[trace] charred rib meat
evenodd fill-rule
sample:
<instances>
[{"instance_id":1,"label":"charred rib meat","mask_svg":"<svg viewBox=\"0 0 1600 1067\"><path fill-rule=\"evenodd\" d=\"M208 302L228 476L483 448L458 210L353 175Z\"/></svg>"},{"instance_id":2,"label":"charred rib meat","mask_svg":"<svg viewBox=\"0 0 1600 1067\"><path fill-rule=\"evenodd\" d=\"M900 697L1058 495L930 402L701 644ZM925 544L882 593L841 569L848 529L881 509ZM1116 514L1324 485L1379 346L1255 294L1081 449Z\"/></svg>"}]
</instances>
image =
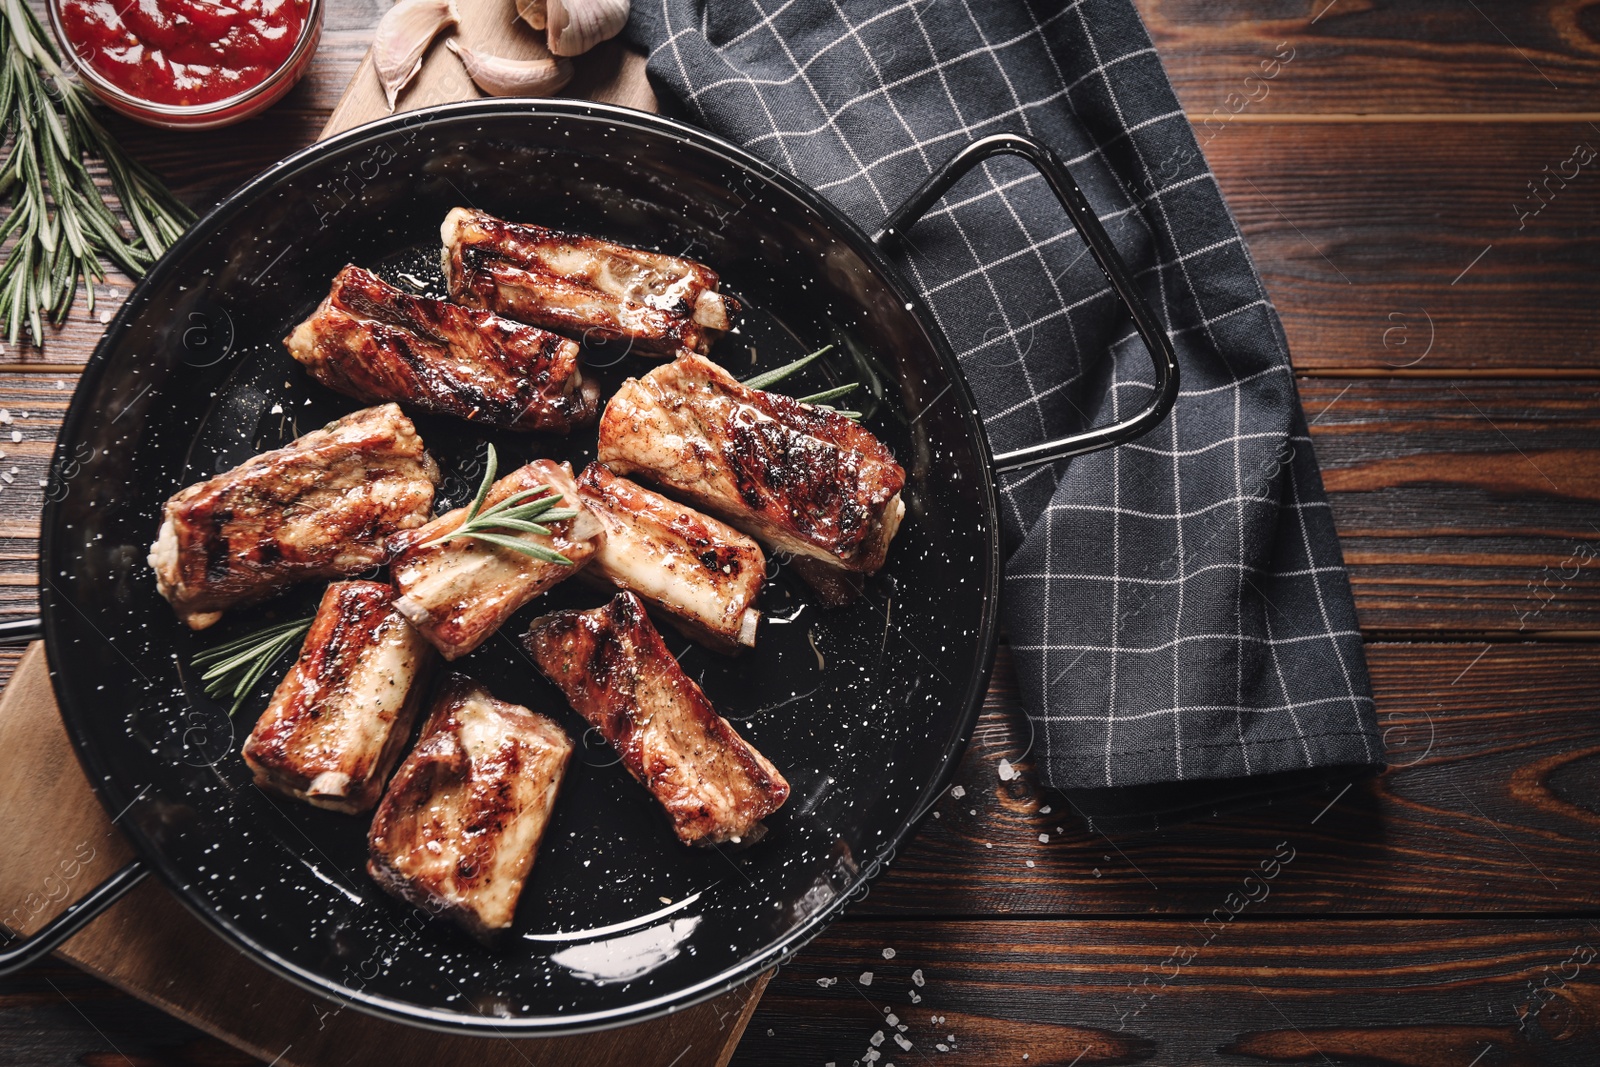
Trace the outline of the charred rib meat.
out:
<instances>
[{"instance_id":1,"label":"charred rib meat","mask_svg":"<svg viewBox=\"0 0 1600 1067\"><path fill-rule=\"evenodd\" d=\"M621 475L637 474L729 522L778 551L794 555L802 573L829 602L842 603L855 594L851 577L879 570L905 511L900 495L906 476L887 448L868 431L835 412L748 387L702 356L687 353L640 378L627 380L608 403L599 428L599 460Z\"/></svg>"},{"instance_id":2,"label":"charred rib meat","mask_svg":"<svg viewBox=\"0 0 1600 1067\"><path fill-rule=\"evenodd\" d=\"M586 574L600 576L620 589L635 592L688 636L719 651L732 653L754 645L760 613L755 606L765 575L766 559L757 543L718 520L666 499L594 462L578 478L578 494L605 529L607 535Z\"/></svg>"},{"instance_id":3,"label":"charred rib meat","mask_svg":"<svg viewBox=\"0 0 1600 1067\"><path fill-rule=\"evenodd\" d=\"M536 620L523 641L543 672L563 690L571 704L619 752L624 766L664 807L680 840L693 844L753 841L766 831L761 820L779 808L789 796L789 785L775 767L738 735L679 666L648 619L638 597L624 591L604 607L588 611L562 611Z\"/></svg>"},{"instance_id":4,"label":"charred rib meat","mask_svg":"<svg viewBox=\"0 0 1600 1067\"><path fill-rule=\"evenodd\" d=\"M550 535L520 534L516 536L564 555L573 565L542 561L486 541L468 537L439 541L462 525L469 509L458 507L418 530L396 537L394 547L400 550L390 568L400 594L395 606L448 660L458 659L489 638L505 620L533 598L573 574L594 555L604 531L582 503L569 466L539 459L497 480L484 502L489 507L517 493L546 486L561 494L563 506L577 509L577 517L549 523Z\"/></svg>"},{"instance_id":5,"label":"charred rib meat","mask_svg":"<svg viewBox=\"0 0 1600 1067\"><path fill-rule=\"evenodd\" d=\"M718 274L695 261L627 247L588 236L571 235L529 224L511 223L475 210L457 207L448 214L441 228L445 268L451 299L572 336L629 343L635 352L666 357L683 348L703 353L730 327L739 303L718 292Z\"/></svg>"},{"instance_id":6,"label":"charred rib meat","mask_svg":"<svg viewBox=\"0 0 1600 1067\"><path fill-rule=\"evenodd\" d=\"M578 365L578 345L554 334L483 311L407 294L360 267L347 266L337 275L320 307L284 340L289 352L323 385L367 403L398 401L420 409L511 430L540 430L564 433L592 422L598 410L598 386L584 380Z\"/></svg>"},{"instance_id":7,"label":"charred rib meat","mask_svg":"<svg viewBox=\"0 0 1600 1067\"><path fill-rule=\"evenodd\" d=\"M273 789L323 808L350 813L362 812L376 804L408 738L420 705L434 650L393 608L394 589L383 583L350 580L329 585L299 655L243 746L243 755L259 787Z\"/></svg>"},{"instance_id":8,"label":"charred rib meat","mask_svg":"<svg viewBox=\"0 0 1600 1067\"><path fill-rule=\"evenodd\" d=\"M368 873L388 892L436 915L446 915L484 940L511 925L515 908L547 827L574 746L556 723L523 707L497 700L484 686L454 674L444 682L416 746L397 771L370 828Z\"/></svg>"},{"instance_id":9,"label":"charred rib meat","mask_svg":"<svg viewBox=\"0 0 1600 1067\"><path fill-rule=\"evenodd\" d=\"M421 526L428 518L439 473L410 420L393 403L354 412L279 449L262 454L232 470L180 491L165 504L161 529L148 557L162 593L192 630L215 624L225 609L259 601L301 580L354 574L387 560L386 539L397 532Z\"/></svg>"}]
</instances>

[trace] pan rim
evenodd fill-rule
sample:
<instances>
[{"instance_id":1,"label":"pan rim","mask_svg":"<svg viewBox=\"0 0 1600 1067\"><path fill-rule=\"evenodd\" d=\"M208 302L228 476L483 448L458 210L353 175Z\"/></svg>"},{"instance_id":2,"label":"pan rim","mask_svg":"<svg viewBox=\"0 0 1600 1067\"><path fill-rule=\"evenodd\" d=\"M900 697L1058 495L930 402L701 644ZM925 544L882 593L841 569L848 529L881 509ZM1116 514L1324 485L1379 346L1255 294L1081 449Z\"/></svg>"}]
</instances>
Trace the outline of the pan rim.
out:
<instances>
[{"instance_id":1,"label":"pan rim","mask_svg":"<svg viewBox=\"0 0 1600 1067\"><path fill-rule=\"evenodd\" d=\"M175 264L282 181L331 154L402 132L479 118L551 117L622 125L675 139L743 168L811 209L862 258L918 321L952 384L978 460L986 517L983 602L975 643L974 667L952 739L907 816L848 888L767 947L701 982L627 1006L570 1015L503 1017L451 1012L351 989L331 978L283 958L224 915L195 890L155 841L133 822L124 829L136 852L180 901L213 932L269 970L309 992L390 1021L446 1033L527 1037L580 1035L651 1020L697 1005L738 987L792 957L836 919L851 901L862 897L922 825L954 775L970 739L991 677L998 641L998 603L1002 572L997 489L990 448L966 375L924 301L858 226L809 186L724 139L671 118L609 104L554 100L482 100L436 105L359 126L291 154L230 193L187 230L135 286L103 334L80 377L52 455L51 482L54 489L69 447L91 412L79 399L90 394L113 361L115 343L152 290ZM95 793L108 811L120 810L136 797L123 796L109 758L80 726L85 717L52 662L48 674L75 753ZM57 544L62 500L48 490L41 520L39 596L48 663L64 641L58 622L63 602L76 607L49 579L61 560Z\"/></svg>"}]
</instances>

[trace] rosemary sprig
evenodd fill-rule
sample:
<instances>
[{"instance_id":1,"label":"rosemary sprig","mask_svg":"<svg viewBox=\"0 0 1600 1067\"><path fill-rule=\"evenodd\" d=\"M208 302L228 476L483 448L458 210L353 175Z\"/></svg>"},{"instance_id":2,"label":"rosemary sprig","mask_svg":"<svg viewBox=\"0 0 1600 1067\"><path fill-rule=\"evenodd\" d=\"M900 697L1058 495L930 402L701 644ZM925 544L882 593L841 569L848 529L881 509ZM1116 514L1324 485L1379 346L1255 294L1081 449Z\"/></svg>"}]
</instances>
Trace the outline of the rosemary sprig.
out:
<instances>
[{"instance_id":1,"label":"rosemary sprig","mask_svg":"<svg viewBox=\"0 0 1600 1067\"><path fill-rule=\"evenodd\" d=\"M557 509L553 506L564 498L547 484L514 493L485 510L483 505L496 478L498 466L496 449L490 443L487 447L486 472L465 519L455 530L426 541L424 545L441 544L457 538L467 537L512 550L542 561L572 566L573 562L563 554L512 534L532 534L550 536L552 531L544 524L573 519L579 513L573 509Z\"/></svg>"},{"instance_id":2,"label":"rosemary sprig","mask_svg":"<svg viewBox=\"0 0 1600 1067\"><path fill-rule=\"evenodd\" d=\"M195 667L203 671L201 677L208 695L221 700L230 694L234 699L229 711L230 717L235 714L266 672L309 628L313 620L309 617L270 626L195 656L193 662Z\"/></svg>"},{"instance_id":3,"label":"rosemary sprig","mask_svg":"<svg viewBox=\"0 0 1600 1067\"><path fill-rule=\"evenodd\" d=\"M834 347L830 344L795 361L751 377L743 381L744 386L757 389L766 389L803 369ZM800 402L823 408L855 421L861 418L862 412L835 409L828 401L843 397L859 387L858 382L834 388L806 396L794 398Z\"/></svg>"},{"instance_id":4,"label":"rosemary sprig","mask_svg":"<svg viewBox=\"0 0 1600 1067\"><path fill-rule=\"evenodd\" d=\"M0 227L0 242L12 242L0 266L0 314L8 343L17 344L25 324L34 345L44 346L43 319L60 326L74 302L80 281L86 288L89 311L93 311L94 283L107 277L100 261L108 260L130 277L138 278L196 217L152 173L126 155L97 117L89 90L63 70L61 55L24 0L5 0L0 19L0 130L9 142L0 169L0 196L10 208ZM132 237L113 213L84 160L87 156L103 160L112 195L129 221Z\"/></svg>"}]
</instances>

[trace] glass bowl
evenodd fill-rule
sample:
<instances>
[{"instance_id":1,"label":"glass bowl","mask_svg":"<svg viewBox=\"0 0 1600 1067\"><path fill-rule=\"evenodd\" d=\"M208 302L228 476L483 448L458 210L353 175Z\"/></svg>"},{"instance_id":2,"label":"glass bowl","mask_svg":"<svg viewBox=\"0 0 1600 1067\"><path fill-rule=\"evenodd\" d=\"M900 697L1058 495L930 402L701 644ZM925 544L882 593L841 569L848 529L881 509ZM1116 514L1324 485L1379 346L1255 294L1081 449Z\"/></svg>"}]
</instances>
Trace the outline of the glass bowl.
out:
<instances>
[{"instance_id":1,"label":"glass bowl","mask_svg":"<svg viewBox=\"0 0 1600 1067\"><path fill-rule=\"evenodd\" d=\"M259 83L234 95L206 103L190 105L172 105L144 99L111 82L91 66L65 31L60 8L62 0L50 0L48 7L52 31L80 80L102 101L113 109L138 121L157 127L189 129L213 128L237 122L257 114L277 101L295 85L308 67L320 41L324 14L324 0L309 0L309 9L297 43L284 62Z\"/></svg>"}]
</instances>

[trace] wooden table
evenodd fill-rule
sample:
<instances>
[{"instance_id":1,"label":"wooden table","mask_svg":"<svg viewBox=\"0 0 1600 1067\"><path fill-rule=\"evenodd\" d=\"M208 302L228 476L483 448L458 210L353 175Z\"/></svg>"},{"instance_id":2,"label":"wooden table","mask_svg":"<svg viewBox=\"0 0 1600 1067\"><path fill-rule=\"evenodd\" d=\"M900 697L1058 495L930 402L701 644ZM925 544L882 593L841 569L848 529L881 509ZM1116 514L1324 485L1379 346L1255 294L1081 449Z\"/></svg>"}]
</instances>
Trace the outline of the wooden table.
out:
<instances>
[{"instance_id":1,"label":"wooden table","mask_svg":"<svg viewBox=\"0 0 1600 1067\"><path fill-rule=\"evenodd\" d=\"M777 974L742 1043L736 1064L851 1064L881 1040L879 1063L1322 1063L1473 1066L1600 1062L1600 160L1570 176L1575 145L1600 147L1600 17L1577 1L1138 0L1284 321L1357 598L1392 768L1382 780L1146 836L1110 838L1089 831L1035 782L1005 650L960 785L869 897ZM220 1044L62 965L0 983L0 1047L7 1062L112 1064L249 1062ZM369 41L380 4L334 0L319 56L306 82L272 112L250 124L208 135L120 128L129 146L200 206L314 138ZM0 396L25 437L4 462L20 469L0 493L0 616L34 612L38 480L73 384L101 326L80 312L48 352L8 351L0 364ZM1274 78L1245 80L1272 54L1293 50ZM1021 778L1002 781L999 762L1020 763ZM1277 858L1270 881L1244 881Z\"/></svg>"}]
</instances>

